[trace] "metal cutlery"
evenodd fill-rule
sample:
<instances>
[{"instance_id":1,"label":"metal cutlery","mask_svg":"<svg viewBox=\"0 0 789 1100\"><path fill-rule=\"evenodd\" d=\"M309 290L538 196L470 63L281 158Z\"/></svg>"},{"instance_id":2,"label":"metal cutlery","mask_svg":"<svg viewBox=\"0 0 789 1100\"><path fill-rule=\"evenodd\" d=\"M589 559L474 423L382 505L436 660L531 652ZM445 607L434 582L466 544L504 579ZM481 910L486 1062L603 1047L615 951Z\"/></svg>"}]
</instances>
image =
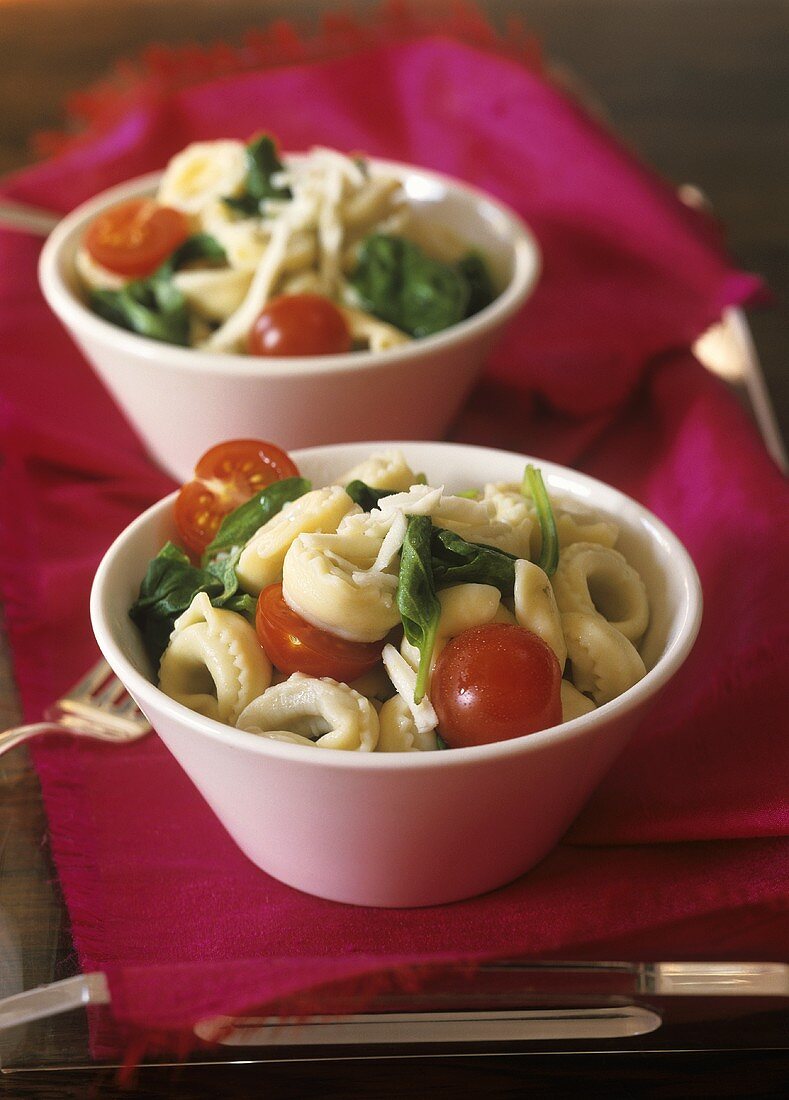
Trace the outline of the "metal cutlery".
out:
<instances>
[{"instance_id":1,"label":"metal cutlery","mask_svg":"<svg viewBox=\"0 0 789 1100\"><path fill-rule=\"evenodd\" d=\"M0 755L36 736L56 732L64 732L80 737L116 743L127 743L138 739L150 732L151 727L108 664L102 659L67 693L46 710L43 721L11 728L0 733Z\"/></svg>"}]
</instances>

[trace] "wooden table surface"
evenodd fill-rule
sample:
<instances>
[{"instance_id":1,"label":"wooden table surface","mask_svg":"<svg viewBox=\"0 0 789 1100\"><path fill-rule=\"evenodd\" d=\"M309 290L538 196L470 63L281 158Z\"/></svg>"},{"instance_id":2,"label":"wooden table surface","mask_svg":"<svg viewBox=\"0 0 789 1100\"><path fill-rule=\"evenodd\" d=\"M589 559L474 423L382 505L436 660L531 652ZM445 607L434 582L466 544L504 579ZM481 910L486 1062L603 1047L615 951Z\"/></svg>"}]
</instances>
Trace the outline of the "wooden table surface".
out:
<instances>
[{"instance_id":1,"label":"wooden table surface","mask_svg":"<svg viewBox=\"0 0 789 1100\"><path fill-rule=\"evenodd\" d=\"M542 39L548 57L598 97L612 126L643 159L674 184L693 182L707 194L726 228L731 251L742 266L762 275L775 293L775 306L748 316L779 422L789 437L789 308L789 73L786 44L789 39L789 0L489 0L479 5L500 28L510 14L519 14ZM187 1098L262 1095L390 1097L409 1090L412 1096L515 1096L529 1089L536 1095L677 1096L780 1096L789 1077L785 1055L747 1051L716 1055L699 1054L542 1056L335 1063L142 1071L134 1091L119 1091L110 1073L66 1073L0 1077L0 1097L102 1097L110 1095ZM0 174L32 162L30 134L64 124L64 96L103 75L115 60L132 55L148 42L239 41L244 31L285 13L309 28L316 14L338 5L311 0L0 0ZM35 779L21 750L6 762L0 805L0 827L42 821ZM11 663L0 619L0 729L20 720ZM358 0L342 6L369 14L375 6Z\"/></svg>"}]
</instances>

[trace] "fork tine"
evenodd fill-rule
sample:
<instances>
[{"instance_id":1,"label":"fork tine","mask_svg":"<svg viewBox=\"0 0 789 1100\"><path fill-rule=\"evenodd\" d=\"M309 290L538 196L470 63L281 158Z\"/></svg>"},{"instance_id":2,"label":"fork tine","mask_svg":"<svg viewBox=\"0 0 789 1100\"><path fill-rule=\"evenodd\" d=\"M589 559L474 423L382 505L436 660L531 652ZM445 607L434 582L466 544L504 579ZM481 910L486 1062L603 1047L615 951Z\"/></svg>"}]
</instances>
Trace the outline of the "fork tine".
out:
<instances>
[{"instance_id":1,"label":"fork tine","mask_svg":"<svg viewBox=\"0 0 789 1100\"><path fill-rule=\"evenodd\" d=\"M102 709L108 709L120 701L126 692L124 685L113 675L102 688L93 695L91 700L94 705Z\"/></svg>"},{"instance_id":2,"label":"fork tine","mask_svg":"<svg viewBox=\"0 0 789 1100\"><path fill-rule=\"evenodd\" d=\"M106 662L101 660L92 668L64 695L44 711L44 722L5 731L0 740L0 753L33 736L60 728L74 734L122 743L138 739L151 731L151 726L123 685Z\"/></svg>"},{"instance_id":3,"label":"fork tine","mask_svg":"<svg viewBox=\"0 0 789 1100\"><path fill-rule=\"evenodd\" d=\"M120 700L115 707L115 711L118 715L123 717L130 716L134 716L147 722L143 714L139 710L134 700L130 695L125 698Z\"/></svg>"},{"instance_id":4,"label":"fork tine","mask_svg":"<svg viewBox=\"0 0 789 1100\"><path fill-rule=\"evenodd\" d=\"M112 670L106 661L101 659L61 698L66 699L84 699L94 694L105 682L110 677L114 677Z\"/></svg>"}]
</instances>

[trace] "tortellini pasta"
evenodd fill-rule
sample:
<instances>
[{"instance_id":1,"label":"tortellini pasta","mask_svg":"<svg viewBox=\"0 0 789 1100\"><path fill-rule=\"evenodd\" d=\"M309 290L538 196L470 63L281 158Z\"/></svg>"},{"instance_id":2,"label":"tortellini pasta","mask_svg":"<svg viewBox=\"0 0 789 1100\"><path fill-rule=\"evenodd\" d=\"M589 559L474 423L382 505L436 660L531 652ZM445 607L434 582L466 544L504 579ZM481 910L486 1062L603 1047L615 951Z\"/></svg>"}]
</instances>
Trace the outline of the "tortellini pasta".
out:
<instances>
[{"instance_id":1,"label":"tortellini pasta","mask_svg":"<svg viewBox=\"0 0 789 1100\"><path fill-rule=\"evenodd\" d=\"M159 666L159 685L166 694L201 714L233 725L242 710L269 687L272 676L272 664L259 643L254 630L243 617L233 612L214 608L205 592L195 595L189 608L178 619Z\"/></svg>"},{"instance_id":2,"label":"tortellini pasta","mask_svg":"<svg viewBox=\"0 0 789 1100\"><path fill-rule=\"evenodd\" d=\"M347 471L337 481L344 486L355 480L359 480L376 489L407 492L416 480L416 475L408 464L401 450L393 449L372 456Z\"/></svg>"},{"instance_id":3,"label":"tortellini pasta","mask_svg":"<svg viewBox=\"0 0 789 1100\"><path fill-rule=\"evenodd\" d=\"M601 615L618 631L631 641L637 641L644 633L648 624L649 612L646 590L641 578L618 551L598 544L578 542L571 545L561 552L553 583L559 609L563 612L583 612Z\"/></svg>"},{"instance_id":4,"label":"tortellini pasta","mask_svg":"<svg viewBox=\"0 0 789 1100\"><path fill-rule=\"evenodd\" d=\"M516 621L518 625L533 632L542 638L554 652L561 668L564 669L567 653L560 615L551 582L547 575L537 564L525 559L519 559L515 566L514 608Z\"/></svg>"},{"instance_id":5,"label":"tortellini pasta","mask_svg":"<svg viewBox=\"0 0 789 1100\"><path fill-rule=\"evenodd\" d=\"M602 704L611 701L638 682L645 674L644 663L634 646L622 633L600 615L581 612L570 612L562 615L562 625L569 658L572 662L574 684L580 691L590 694L597 704Z\"/></svg>"},{"instance_id":6,"label":"tortellini pasta","mask_svg":"<svg viewBox=\"0 0 789 1100\"><path fill-rule=\"evenodd\" d=\"M441 608L431 662L431 670L447 642L463 631L495 621L500 607L501 597L499 591L492 585L474 583L472 584L461 584L445 589L437 594ZM419 651L404 637L400 649L404 658L416 669L419 662Z\"/></svg>"},{"instance_id":7,"label":"tortellini pasta","mask_svg":"<svg viewBox=\"0 0 789 1100\"><path fill-rule=\"evenodd\" d=\"M208 203L217 201L226 196L237 196L243 188L247 170L245 145L241 142L233 140L192 143L170 160L159 184L158 199L164 204L194 215L199 214Z\"/></svg>"},{"instance_id":8,"label":"tortellini pasta","mask_svg":"<svg viewBox=\"0 0 789 1100\"><path fill-rule=\"evenodd\" d=\"M249 622L239 613L213 607L206 592L198 593L176 623L159 668L159 686L172 697L203 714L259 736L300 745L366 752L421 752L443 748L439 718L430 697L434 671L446 644L470 629L496 623L515 624L539 636L553 652L563 674L560 703L563 722L579 718L623 694L647 673L637 647L649 624L649 604L644 583L625 557L607 542L618 537L616 526L606 519L556 508L557 530L564 515L569 542L560 546L557 568L551 578L534 560L534 531L541 529L531 500L506 483L483 485L475 495L454 495L442 487L422 483L399 448L370 456L338 478L338 484L310 490L290 503L255 532L240 551L235 571L242 589L252 595L280 580L284 604L301 620L341 645L379 646L380 658L349 684L333 678L273 667ZM457 581L439 585L428 658L402 629L399 599L401 553L411 521L455 532L469 548L494 547L498 561L512 561L509 584ZM384 493L367 512L355 503L344 487L357 480Z\"/></svg>"},{"instance_id":9,"label":"tortellini pasta","mask_svg":"<svg viewBox=\"0 0 789 1100\"><path fill-rule=\"evenodd\" d=\"M370 540L362 534L337 534L331 535L301 535L294 541L285 557L283 567L283 594L290 607L310 623L348 640L360 642L373 642L383 638L400 620L396 603L397 575L389 571L373 569L374 557L381 545L370 547Z\"/></svg>"},{"instance_id":10,"label":"tortellini pasta","mask_svg":"<svg viewBox=\"0 0 789 1100\"><path fill-rule=\"evenodd\" d=\"M326 488L311 491L284 506L281 511L261 527L245 545L236 569L239 582L246 591L255 594L282 577L284 560L289 549L299 535L309 532L335 532L341 519L352 511L360 511L342 487L330 486Z\"/></svg>"},{"instance_id":11,"label":"tortellini pasta","mask_svg":"<svg viewBox=\"0 0 789 1100\"><path fill-rule=\"evenodd\" d=\"M348 686L327 678L314 678L295 672L285 681L270 688L246 706L238 718L238 728L267 737L320 747L368 752L375 750L379 734L378 714L370 701Z\"/></svg>"},{"instance_id":12,"label":"tortellini pasta","mask_svg":"<svg viewBox=\"0 0 789 1100\"><path fill-rule=\"evenodd\" d=\"M435 730L431 729L423 732L419 731L406 699L397 693L382 705L379 715L379 739L377 748L379 752L412 752L436 750L438 746Z\"/></svg>"}]
</instances>

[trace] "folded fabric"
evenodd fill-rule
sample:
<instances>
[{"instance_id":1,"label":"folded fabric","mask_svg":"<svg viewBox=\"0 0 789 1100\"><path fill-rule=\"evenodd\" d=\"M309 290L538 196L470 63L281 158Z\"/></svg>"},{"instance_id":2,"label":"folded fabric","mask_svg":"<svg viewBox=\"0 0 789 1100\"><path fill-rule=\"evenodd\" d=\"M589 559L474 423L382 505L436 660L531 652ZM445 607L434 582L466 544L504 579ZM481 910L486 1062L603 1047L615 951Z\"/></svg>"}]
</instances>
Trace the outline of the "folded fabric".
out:
<instances>
[{"instance_id":1,"label":"folded fabric","mask_svg":"<svg viewBox=\"0 0 789 1100\"><path fill-rule=\"evenodd\" d=\"M120 749L53 740L36 748L53 849L83 968L108 972L116 1024L186 1030L199 1018L304 995L329 981L352 981L361 997L390 973L413 975L413 967L521 953L537 956L593 953L597 944L642 958L672 945L683 955L777 957L785 951L788 744L785 736L787 489L738 403L695 362L686 348L724 309L755 294L758 281L733 269L705 221L542 77L502 53L443 38L431 38L190 84L145 87L124 113L84 141L6 182L7 195L64 210L115 181L156 168L188 141L271 130L288 150L319 143L419 163L463 178L511 204L533 229L544 253L539 291L521 313L452 431L452 438L518 450L576 466L618 486L654 510L686 543L699 568L705 593L705 619L696 649L560 847L529 875L492 895L437 909L375 913L306 897L259 872L236 850L203 801L156 738ZM148 461L129 426L47 310L36 287L36 242L0 233L1 487L0 584L24 710L32 719L96 658L86 610L89 586L100 556L123 526L173 485ZM95 1051L107 1054L116 1040L94 1031Z\"/></svg>"}]
</instances>

